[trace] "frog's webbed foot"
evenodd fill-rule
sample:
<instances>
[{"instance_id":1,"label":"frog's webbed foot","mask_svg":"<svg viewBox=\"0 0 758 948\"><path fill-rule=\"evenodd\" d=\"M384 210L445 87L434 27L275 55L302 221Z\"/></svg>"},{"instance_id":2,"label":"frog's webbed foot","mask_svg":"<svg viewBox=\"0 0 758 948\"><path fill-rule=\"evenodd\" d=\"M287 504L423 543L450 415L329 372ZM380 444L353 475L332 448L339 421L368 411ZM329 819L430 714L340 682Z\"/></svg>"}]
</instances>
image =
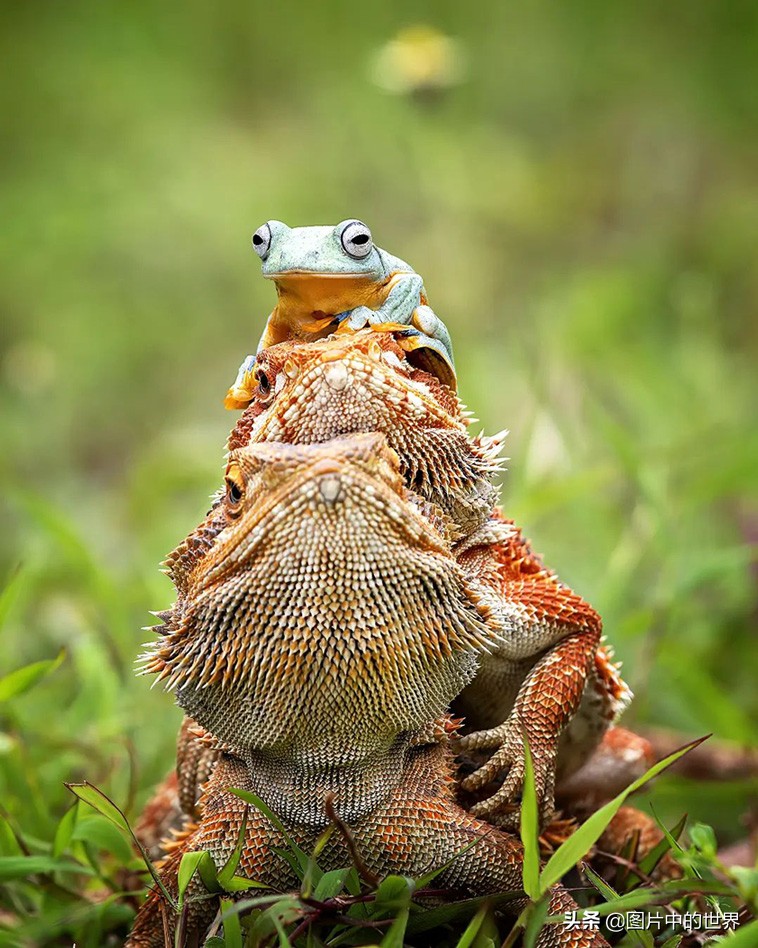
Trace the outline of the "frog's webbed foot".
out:
<instances>
[{"instance_id":1,"label":"frog's webbed foot","mask_svg":"<svg viewBox=\"0 0 758 948\"><path fill-rule=\"evenodd\" d=\"M346 311L337 315L334 319L340 331L357 331L367 326L377 324L384 321L382 315L381 311L373 310L365 306L359 306L351 310Z\"/></svg>"},{"instance_id":2,"label":"frog's webbed foot","mask_svg":"<svg viewBox=\"0 0 758 948\"><path fill-rule=\"evenodd\" d=\"M411 324L427 337L439 343L444 350L451 365L453 365L452 342L447 328L443 322L428 305L421 304L415 309L411 317Z\"/></svg>"},{"instance_id":3,"label":"frog's webbed foot","mask_svg":"<svg viewBox=\"0 0 758 948\"><path fill-rule=\"evenodd\" d=\"M333 319L341 331L357 331L367 326L388 331L411 329L413 335L418 333L435 343L434 347L453 367L452 342L446 326L428 305L422 304L414 309L408 318L401 319L395 318L397 314L387 314L384 307L375 311L363 305L339 314Z\"/></svg>"},{"instance_id":4,"label":"frog's webbed foot","mask_svg":"<svg viewBox=\"0 0 758 948\"><path fill-rule=\"evenodd\" d=\"M225 409L231 410L244 409L249 405L253 398L257 383L253 373L256 360L256 355L247 355L243 361L239 369L233 385L229 388L224 400Z\"/></svg>"}]
</instances>

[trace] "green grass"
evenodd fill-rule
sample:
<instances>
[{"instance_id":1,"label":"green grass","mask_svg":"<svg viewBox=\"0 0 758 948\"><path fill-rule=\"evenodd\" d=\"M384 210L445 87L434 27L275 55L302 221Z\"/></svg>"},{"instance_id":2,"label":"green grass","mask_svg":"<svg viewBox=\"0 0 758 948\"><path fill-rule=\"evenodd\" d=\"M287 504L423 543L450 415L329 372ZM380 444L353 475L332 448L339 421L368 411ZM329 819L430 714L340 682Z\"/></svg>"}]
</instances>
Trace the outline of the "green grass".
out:
<instances>
[{"instance_id":1,"label":"green grass","mask_svg":"<svg viewBox=\"0 0 758 948\"><path fill-rule=\"evenodd\" d=\"M38 936L69 933L80 945L114 944L135 906L135 893L126 887L147 870L162 892L167 913L176 920L173 948L183 948L191 903L214 894L220 901L206 944L215 948L260 948L277 944L283 948L326 948L367 944L381 937L381 948L433 944L461 948L513 945L522 934L526 948L531 948L544 926L564 923L564 916L549 916L550 888L580 864L589 886L577 898L596 917L624 916L642 909L661 915L658 944L680 945L677 927L661 917L671 912L713 912L718 919L758 912L758 871L727 867L719 860L713 828L697 823L691 830L691 846L686 850L678 841L684 821L672 832L664 828L663 842L639 861L633 851L617 867L613 884L582 862L628 796L688 752L698 741L669 755L580 826L540 868L536 793L529 746L520 833L524 848L523 891L528 899L515 922L502 917L518 891L459 901L454 893L439 887L441 874L466 850L416 879L391 874L377 881L356 857L354 865L325 872L319 865L320 856L331 835L350 832L338 822L326 829L309 855L290 838L277 816L254 794L234 790L249 806L259 809L286 842L277 853L290 864L300 884L294 891L254 893L264 885L237 874L247 821L243 819L237 846L224 866L217 869L208 852L186 852L179 865L176 898L166 888L120 807L88 782L68 785L78 802L64 814L49 845L30 839L4 819L0 820L0 878L7 886L11 925L5 934L0 930L0 945L34 945ZM6 701L29 690L58 664L28 666L0 680L0 696ZM650 883L650 874L667 853L679 862L683 878ZM629 929L630 944L653 948L654 935ZM195 874L203 880L200 891L189 888Z\"/></svg>"},{"instance_id":2,"label":"green grass","mask_svg":"<svg viewBox=\"0 0 758 948\"><path fill-rule=\"evenodd\" d=\"M3 500L1 673L65 656L35 687L0 704L0 812L33 855L47 858L70 799L63 782L89 779L133 816L171 762L179 715L169 698L132 673L149 610L167 606L173 593L156 564L197 521L220 480L223 444L232 420L220 401L242 357L254 346L274 297L248 244L251 232L267 218L310 224L358 216L369 223L379 244L413 263L453 336L462 395L489 431L510 427L503 502L553 568L599 609L637 698L626 720L754 746L758 729L754 634L757 440L754 418L758 296L755 253L758 8L748 1L671 3L479 4L261 5L233 0L218 8L192 0L184 6L30 1L0 10L0 114L4 125L0 201L0 380ZM401 27L420 20L456 37L467 57L465 82L435 97L387 96L370 81L372 57ZM707 784L662 777L644 798L670 826L684 813L715 828L721 845L737 840L756 783ZM68 944L64 897L58 911L36 920L30 944ZM103 931L122 923L116 902L85 910L102 916ZM0 939L6 915L30 906L2 890Z\"/></svg>"}]
</instances>

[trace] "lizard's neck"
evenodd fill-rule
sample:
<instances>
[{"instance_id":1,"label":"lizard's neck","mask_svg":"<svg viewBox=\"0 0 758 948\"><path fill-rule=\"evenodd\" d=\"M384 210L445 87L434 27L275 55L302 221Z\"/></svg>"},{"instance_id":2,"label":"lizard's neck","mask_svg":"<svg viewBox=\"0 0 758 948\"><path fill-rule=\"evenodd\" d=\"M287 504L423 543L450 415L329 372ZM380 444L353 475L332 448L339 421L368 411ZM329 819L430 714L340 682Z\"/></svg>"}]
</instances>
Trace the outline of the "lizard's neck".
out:
<instances>
[{"instance_id":1,"label":"lizard's neck","mask_svg":"<svg viewBox=\"0 0 758 948\"><path fill-rule=\"evenodd\" d=\"M323 745L306 750L292 751L283 757L281 751L251 751L246 757L250 779L256 793L284 820L294 824L318 830L328 825L326 810L327 797L332 794L335 809L339 816L348 823L355 823L381 805L402 781L413 735L405 733L384 737L375 734L376 745L372 751L344 743L340 746Z\"/></svg>"}]
</instances>

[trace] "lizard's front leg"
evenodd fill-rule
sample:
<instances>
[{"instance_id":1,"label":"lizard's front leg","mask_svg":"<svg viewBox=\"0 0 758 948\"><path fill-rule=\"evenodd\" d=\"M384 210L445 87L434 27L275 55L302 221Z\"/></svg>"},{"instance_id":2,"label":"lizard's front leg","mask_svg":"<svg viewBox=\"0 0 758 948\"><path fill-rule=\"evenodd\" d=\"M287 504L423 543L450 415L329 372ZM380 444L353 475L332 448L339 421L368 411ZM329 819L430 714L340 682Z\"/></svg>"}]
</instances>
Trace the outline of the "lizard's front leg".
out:
<instances>
[{"instance_id":1,"label":"lizard's front leg","mask_svg":"<svg viewBox=\"0 0 758 948\"><path fill-rule=\"evenodd\" d=\"M460 783L465 791L480 789L508 768L504 782L492 796L475 804L471 811L505 827L516 829L519 821L518 807L507 808L521 793L525 771L524 736L528 741L533 760L541 824L547 823L553 815L556 759L560 734L578 709L601 636L601 619L589 605L542 566L516 528L502 520L500 524L511 531L507 539L488 547L473 548L458 559L475 575L481 577L481 587L493 615L503 628L503 647L486 661L487 688L496 686L500 668L503 683L510 683L514 666L533 656L533 665L523 665L526 674L511 705L499 725L461 737L460 746L464 752L483 749L495 751L488 761ZM476 702L474 681L471 701Z\"/></svg>"},{"instance_id":2,"label":"lizard's front leg","mask_svg":"<svg viewBox=\"0 0 758 948\"><path fill-rule=\"evenodd\" d=\"M297 880L285 861L277 856L275 848L286 845L286 840L261 812L244 802L229 789L253 790L246 765L240 759L228 754L222 754L208 783L200 807L201 817L197 825L189 824L167 847L167 857L159 865L161 880L171 896L176 899L178 888L178 871L184 854L199 851L208 851L218 871L223 867L234 851L244 824L244 840L236 874L275 889L291 887ZM166 931L173 937L179 918L158 889L154 888L139 910L131 933L126 943L126 948L164 948ZM185 921L187 944L199 944L206 934L218 908L218 896L207 892L199 874L194 874L186 891L187 908Z\"/></svg>"},{"instance_id":3,"label":"lizard's front leg","mask_svg":"<svg viewBox=\"0 0 758 948\"><path fill-rule=\"evenodd\" d=\"M559 736L578 706L586 679L588 665L599 639L587 632L579 632L563 639L535 665L520 690L511 714L501 725L464 736L461 740L462 750L495 749L490 759L473 774L462 781L463 790L475 790L495 779L500 771L508 768L507 776L497 791L490 797L473 805L472 810L476 815L490 818L499 825L516 830L519 820L518 809L508 812L503 808L516 799L522 788L525 772L524 737L528 740L533 759L535 779L541 824L546 824L554 814L554 797L556 758Z\"/></svg>"}]
</instances>

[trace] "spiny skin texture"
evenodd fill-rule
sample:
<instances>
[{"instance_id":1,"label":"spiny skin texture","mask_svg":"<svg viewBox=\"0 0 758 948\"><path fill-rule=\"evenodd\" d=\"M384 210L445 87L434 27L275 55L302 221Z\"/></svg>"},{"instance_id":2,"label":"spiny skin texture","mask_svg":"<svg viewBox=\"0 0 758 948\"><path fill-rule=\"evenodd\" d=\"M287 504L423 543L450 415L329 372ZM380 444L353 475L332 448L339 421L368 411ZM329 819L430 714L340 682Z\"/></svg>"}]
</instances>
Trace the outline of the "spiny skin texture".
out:
<instances>
[{"instance_id":1,"label":"spiny skin texture","mask_svg":"<svg viewBox=\"0 0 758 948\"><path fill-rule=\"evenodd\" d=\"M377 807L349 827L367 869L380 876L390 871L416 877L449 861L452 865L434 880L434 886L465 894L520 893L523 853L519 842L471 816L456 804L451 793L452 775L450 752L443 743L414 746L407 755L400 781ZM208 850L217 866L223 865L233 852L243 820L247 819L244 844L237 873L284 891L299 884L288 863L274 852L275 847L287 848L286 840L256 809L247 807L229 788L252 791L255 786L249 767L239 758L224 753L203 795L203 819L177 838L161 870L166 887L175 894L178 868L184 852ZM161 895L154 889L140 912L126 948L164 948ZM545 927L537 939L538 948L601 948L608 945L598 932ZM341 835L334 833L319 857L319 865L326 871L348 865L351 857ZM205 933L217 911L217 899L193 902L188 933ZM286 833L306 852L312 851L319 833L285 821ZM558 915L577 909L574 901L561 886L554 886L548 912ZM197 876L188 887L188 897L206 894ZM510 909L516 914L525 903L517 895ZM168 928L173 935L173 921Z\"/></svg>"},{"instance_id":2,"label":"spiny skin texture","mask_svg":"<svg viewBox=\"0 0 758 948\"><path fill-rule=\"evenodd\" d=\"M462 750L495 750L489 763L464 783L464 789L476 790L488 784L500 770L511 767L501 789L486 800L477 800L475 812L513 830L518 827L518 797L523 781L522 727L526 729L534 758L542 824L548 823L553 813L554 782L581 767L631 696L600 643L601 623L595 611L544 567L516 526L496 509L497 492L491 481L500 468L497 458L504 435L469 437L469 416L456 394L425 367L414 365L422 349L408 352L393 334L366 331L309 344L284 343L260 353L253 372L258 384L250 404L230 435L229 448L260 441L314 443L356 431L382 431L398 456L405 485L451 518L454 555L489 607L502 635L498 649L483 659L477 676L454 706L466 718L466 729L480 732L463 738Z\"/></svg>"},{"instance_id":3,"label":"spiny skin texture","mask_svg":"<svg viewBox=\"0 0 758 948\"><path fill-rule=\"evenodd\" d=\"M354 793L357 809L368 804L358 799L365 790L365 766L383 782L389 754L398 766L403 748L398 736L422 728L442 713L476 672L476 654L495 645L498 632L488 624L488 612L451 554L449 541L424 517L401 482L396 457L380 434L369 434L312 446L254 444L230 453L227 497L214 507L202 527L167 560L180 596L145 667L177 689L178 703L215 736L244 755L255 754L260 779L270 792L282 782L281 761L286 753L301 762L306 775L313 766L324 770L323 792ZM308 790L308 813L294 812L299 820L323 821L323 801ZM278 812L286 816L294 802L283 790ZM358 814L342 801L349 819ZM329 774L344 765L351 773Z\"/></svg>"},{"instance_id":4,"label":"spiny skin texture","mask_svg":"<svg viewBox=\"0 0 758 948\"><path fill-rule=\"evenodd\" d=\"M454 801L449 752L434 722L475 673L479 655L496 644L500 630L453 555L447 534L424 516L423 507L403 485L397 456L381 434L369 434L308 446L253 444L230 452L226 491L203 523L167 561L179 597L145 666L177 689L178 702L226 745L207 786L198 827L185 836L162 870L165 885L174 889L181 852L207 848L220 868L234 848L245 809L230 787L257 792L278 814L297 841L308 848L327 825L326 800L332 794L338 814L348 824L370 868L377 872L419 873L448 861L475 838L481 842L455 860L442 877L444 883L469 895L521 888L521 846L469 815ZM272 886L292 886L296 882L272 848L282 843L264 816L250 814L239 873ZM160 898L154 894L141 910L128 946L162 945ZM542 945L604 945L599 935L551 929L542 934ZM215 911L211 899L190 920L189 934L202 937ZM326 869L344 865L348 855L338 839L320 860ZM556 911L570 910L575 904L559 887L552 898Z\"/></svg>"},{"instance_id":5,"label":"spiny skin texture","mask_svg":"<svg viewBox=\"0 0 758 948\"><path fill-rule=\"evenodd\" d=\"M408 340L393 334L367 330L353 334L339 334L314 343L283 343L261 353L255 363L252 401L229 436L230 452L260 442L312 444L355 432L382 432L398 457L401 476L425 513L445 535L469 583L485 601L500 632L499 646L482 659L475 679L455 702L455 710L466 717L466 730L478 732L463 739L467 755L494 750L491 760L464 782L463 800L493 822L516 829L518 821L518 800L523 778L522 727L528 732L535 766L542 824L548 823L553 813L553 786L583 765L630 696L600 641L600 617L542 565L516 526L494 507L498 495L491 481L499 469L498 454L503 438L469 437L469 415L453 390L432 373L423 348L407 350ZM172 557L176 563L213 539L214 511L187 541L190 552L180 550ZM178 768L183 799L196 801L201 785L193 783L194 769ZM510 770L500 791L492 781L508 766ZM216 752L204 747L206 770Z\"/></svg>"},{"instance_id":6,"label":"spiny skin texture","mask_svg":"<svg viewBox=\"0 0 758 948\"><path fill-rule=\"evenodd\" d=\"M496 513L483 529L458 545L456 558L491 611L491 620L501 632L499 649L483 661L479 674L454 702L454 711L465 715L468 727L476 730L460 739L462 751L495 750L488 762L461 782L462 790L479 790L508 766L506 781L493 795L472 805L473 812L516 830L519 807L510 805L522 788L524 773L522 734L526 734L533 753L538 799L543 826L552 817L555 783L582 766L625 703L628 692L600 644L601 620L593 609L542 565L513 523Z\"/></svg>"},{"instance_id":7,"label":"spiny skin texture","mask_svg":"<svg viewBox=\"0 0 758 948\"><path fill-rule=\"evenodd\" d=\"M498 495L490 480L501 469L498 457L505 433L492 438L468 436L469 417L453 389L417 364L428 352L420 348L407 353L402 342L391 334L369 331L338 335L310 344L283 343L264 351L257 358L252 376L257 382L248 407L229 436L229 450L254 442L315 443L358 432L382 432L400 460L401 473L408 487L446 512L463 536L471 533L489 519Z\"/></svg>"}]
</instances>

